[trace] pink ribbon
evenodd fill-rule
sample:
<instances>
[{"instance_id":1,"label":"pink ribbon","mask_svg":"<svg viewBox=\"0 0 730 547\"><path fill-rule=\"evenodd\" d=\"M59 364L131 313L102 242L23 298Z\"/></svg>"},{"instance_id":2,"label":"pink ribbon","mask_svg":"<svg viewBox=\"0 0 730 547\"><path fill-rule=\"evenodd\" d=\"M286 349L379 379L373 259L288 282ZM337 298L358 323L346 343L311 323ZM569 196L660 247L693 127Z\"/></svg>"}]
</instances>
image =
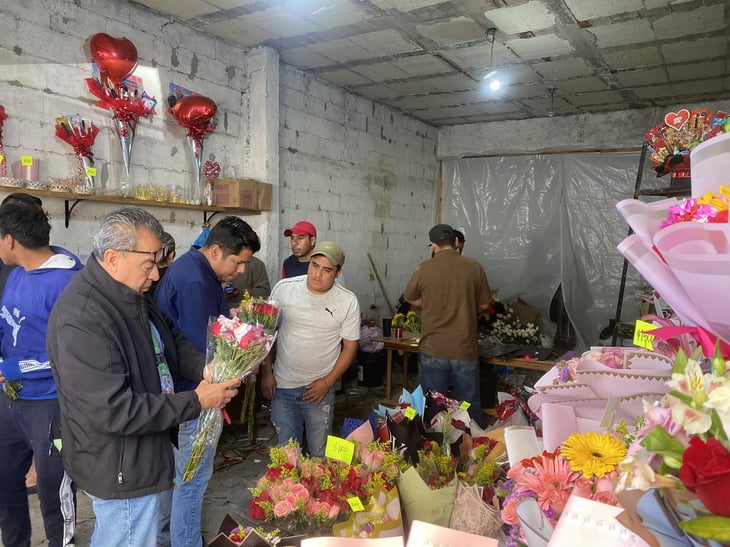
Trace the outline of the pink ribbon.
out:
<instances>
[{"instance_id":1,"label":"pink ribbon","mask_svg":"<svg viewBox=\"0 0 730 547\"><path fill-rule=\"evenodd\" d=\"M661 340L668 340L679 336L683 334L689 334L701 345L704 356L710 358L714 355L716 342L719 340L720 344L720 352L726 360L730 355L730 345L720 339L715 335L700 326L674 326L670 327L662 327L644 331L647 334L649 334Z\"/></svg>"}]
</instances>

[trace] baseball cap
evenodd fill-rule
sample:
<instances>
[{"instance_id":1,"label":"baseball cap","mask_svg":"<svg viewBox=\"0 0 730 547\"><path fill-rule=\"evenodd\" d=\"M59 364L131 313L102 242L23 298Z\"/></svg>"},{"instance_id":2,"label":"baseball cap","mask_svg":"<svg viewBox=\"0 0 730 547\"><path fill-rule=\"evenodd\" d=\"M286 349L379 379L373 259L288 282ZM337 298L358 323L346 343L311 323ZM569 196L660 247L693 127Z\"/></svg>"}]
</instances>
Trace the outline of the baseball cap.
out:
<instances>
[{"instance_id":1,"label":"baseball cap","mask_svg":"<svg viewBox=\"0 0 730 547\"><path fill-rule=\"evenodd\" d=\"M312 257L317 255L321 255L325 257L335 266L343 266L345 259L345 255L340 245L332 241L318 241L312 253Z\"/></svg>"},{"instance_id":2,"label":"baseball cap","mask_svg":"<svg viewBox=\"0 0 730 547\"><path fill-rule=\"evenodd\" d=\"M312 223L305 221L300 221L290 228L285 229L284 234L285 237L290 237L292 234L297 235L308 235L316 237L317 233L316 229Z\"/></svg>"},{"instance_id":3,"label":"baseball cap","mask_svg":"<svg viewBox=\"0 0 730 547\"><path fill-rule=\"evenodd\" d=\"M429 230L429 241L432 243L439 243L443 241L448 241L453 242L456 237L455 233L453 229L450 225L444 224L438 224Z\"/></svg>"}]
</instances>

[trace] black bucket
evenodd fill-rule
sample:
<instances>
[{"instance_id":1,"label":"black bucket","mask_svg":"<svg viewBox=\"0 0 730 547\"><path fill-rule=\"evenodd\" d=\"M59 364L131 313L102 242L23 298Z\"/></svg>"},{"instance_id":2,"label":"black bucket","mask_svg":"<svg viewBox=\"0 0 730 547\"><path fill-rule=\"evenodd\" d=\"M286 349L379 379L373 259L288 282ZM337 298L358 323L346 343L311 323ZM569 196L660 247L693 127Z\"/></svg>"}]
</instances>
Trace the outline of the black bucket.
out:
<instances>
[{"instance_id":1,"label":"black bucket","mask_svg":"<svg viewBox=\"0 0 730 547\"><path fill-rule=\"evenodd\" d=\"M384 348L383 350L373 353L358 351L357 357L358 369L358 381L359 385L367 387L377 387L383 385L387 361L387 352Z\"/></svg>"}]
</instances>

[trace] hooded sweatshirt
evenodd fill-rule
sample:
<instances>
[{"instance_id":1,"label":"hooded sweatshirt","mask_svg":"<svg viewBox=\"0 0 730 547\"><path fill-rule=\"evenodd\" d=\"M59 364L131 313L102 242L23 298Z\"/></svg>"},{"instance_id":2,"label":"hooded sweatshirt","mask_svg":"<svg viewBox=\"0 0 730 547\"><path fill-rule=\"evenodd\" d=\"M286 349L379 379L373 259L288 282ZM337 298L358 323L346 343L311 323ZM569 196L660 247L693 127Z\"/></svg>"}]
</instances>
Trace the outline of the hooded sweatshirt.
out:
<instances>
[{"instance_id":1,"label":"hooded sweatshirt","mask_svg":"<svg viewBox=\"0 0 730 547\"><path fill-rule=\"evenodd\" d=\"M2 360L0 367L3 376L9 381L22 380L22 388L19 393L19 399L27 401L53 399L57 398L56 388L46 348L46 333L49 315L58 297L76 272L83 267L79 259L65 249L52 246L55 255L38 268L28 271L21 267L14 268L8 278L0 303L0 353Z\"/></svg>"}]
</instances>

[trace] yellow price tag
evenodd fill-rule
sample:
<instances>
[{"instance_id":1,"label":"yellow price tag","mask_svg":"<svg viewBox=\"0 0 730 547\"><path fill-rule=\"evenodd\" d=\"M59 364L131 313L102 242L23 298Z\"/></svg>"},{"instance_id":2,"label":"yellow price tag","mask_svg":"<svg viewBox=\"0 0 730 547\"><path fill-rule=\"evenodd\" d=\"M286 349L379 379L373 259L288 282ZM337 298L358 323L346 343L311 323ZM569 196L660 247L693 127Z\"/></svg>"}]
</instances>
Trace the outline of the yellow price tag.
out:
<instances>
[{"instance_id":1,"label":"yellow price tag","mask_svg":"<svg viewBox=\"0 0 730 547\"><path fill-rule=\"evenodd\" d=\"M3 162L5 158L4 155L0 154L0 163L2 163Z\"/></svg>"},{"instance_id":2,"label":"yellow price tag","mask_svg":"<svg viewBox=\"0 0 730 547\"><path fill-rule=\"evenodd\" d=\"M86 175L92 177L96 176L97 172L97 169L94 167L86 167Z\"/></svg>"},{"instance_id":3,"label":"yellow price tag","mask_svg":"<svg viewBox=\"0 0 730 547\"><path fill-rule=\"evenodd\" d=\"M332 459L344 462L349 465L352 461L354 455L355 447L355 443L334 436L328 435L325 451L325 456Z\"/></svg>"},{"instance_id":4,"label":"yellow price tag","mask_svg":"<svg viewBox=\"0 0 730 547\"><path fill-rule=\"evenodd\" d=\"M645 332L651 330L658 328L651 323L639 320L637 320L636 323L633 340L634 345L648 349L653 351L653 344L654 336Z\"/></svg>"},{"instance_id":5,"label":"yellow price tag","mask_svg":"<svg viewBox=\"0 0 730 547\"><path fill-rule=\"evenodd\" d=\"M463 410L468 410L468 409L471 405L472 404L467 401L463 401L460 405L460 407L459 408Z\"/></svg>"},{"instance_id":6,"label":"yellow price tag","mask_svg":"<svg viewBox=\"0 0 730 547\"><path fill-rule=\"evenodd\" d=\"M405 417L411 420L415 419L415 418L417 414L416 410L412 407L407 407L404 413Z\"/></svg>"},{"instance_id":7,"label":"yellow price tag","mask_svg":"<svg viewBox=\"0 0 730 547\"><path fill-rule=\"evenodd\" d=\"M352 511L355 512L364 511L364 507L361 500L357 497L351 497L346 499Z\"/></svg>"},{"instance_id":8,"label":"yellow price tag","mask_svg":"<svg viewBox=\"0 0 730 547\"><path fill-rule=\"evenodd\" d=\"M26 167L34 165L33 164L33 157L29 155L25 155L21 156L21 165Z\"/></svg>"}]
</instances>

